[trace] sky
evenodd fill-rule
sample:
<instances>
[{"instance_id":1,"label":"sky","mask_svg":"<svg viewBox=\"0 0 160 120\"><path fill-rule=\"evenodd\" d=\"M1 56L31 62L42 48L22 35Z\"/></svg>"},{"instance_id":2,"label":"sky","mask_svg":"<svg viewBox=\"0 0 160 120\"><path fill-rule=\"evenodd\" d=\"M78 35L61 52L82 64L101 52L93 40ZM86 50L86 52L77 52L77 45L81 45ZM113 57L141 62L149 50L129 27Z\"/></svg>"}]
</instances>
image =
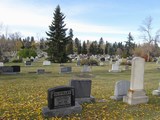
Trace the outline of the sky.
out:
<instances>
[{"instance_id":1,"label":"sky","mask_svg":"<svg viewBox=\"0 0 160 120\"><path fill-rule=\"evenodd\" d=\"M10 33L20 32L22 37L33 36L38 40L43 37L43 38L47 38L46 32L50 30L48 27L51 23L53 19L53 14L58 4L61 9L61 11L66 17L64 21L68 29L72 28L74 36L74 40L77 36L77 38L82 41L86 40L97 41L102 37L104 41L107 41L111 43L118 42L122 42L126 41L130 31L134 39L134 42L139 43L143 41L140 37L142 33L138 30L140 26L144 23L145 18L151 16L153 19L152 25L153 31L153 36L155 32L160 28L160 0L0 0L0 24L4 26L0 28L0 32L2 33L6 31Z\"/></svg>"}]
</instances>

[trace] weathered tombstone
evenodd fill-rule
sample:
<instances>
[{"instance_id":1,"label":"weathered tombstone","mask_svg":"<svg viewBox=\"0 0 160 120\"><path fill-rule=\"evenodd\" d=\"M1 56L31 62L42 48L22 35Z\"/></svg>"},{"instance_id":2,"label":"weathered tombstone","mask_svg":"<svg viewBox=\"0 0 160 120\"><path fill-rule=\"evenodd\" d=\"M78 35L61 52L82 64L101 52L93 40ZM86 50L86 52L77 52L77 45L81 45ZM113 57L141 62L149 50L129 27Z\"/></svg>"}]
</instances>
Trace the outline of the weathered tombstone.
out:
<instances>
[{"instance_id":1,"label":"weathered tombstone","mask_svg":"<svg viewBox=\"0 0 160 120\"><path fill-rule=\"evenodd\" d=\"M27 66L31 66L31 61L26 61L25 64Z\"/></svg>"},{"instance_id":2,"label":"weathered tombstone","mask_svg":"<svg viewBox=\"0 0 160 120\"><path fill-rule=\"evenodd\" d=\"M60 73L71 73L72 71L72 67L68 66L69 67L60 67Z\"/></svg>"},{"instance_id":3,"label":"weathered tombstone","mask_svg":"<svg viewBox=\"0 0 160 120\"><path fill-rule=\"evenodd\" d=\"M147 103L148 101L148 95L147 97L144 89L144 68L145 60L143 58L139 57L136 57L132 59L131 77L130 89L128 91L127 96L124 96L123 98L123 102L125 102L131 105L133 105L143 103Z\"/></svg>"},{"instance_id":4,"label":"weathered tombstone","mask_svg":"<svg viewBox=\"0 0 160 120\"><path fill-rule=\"evenodd\" d=\"M112 69L108 71L111 72L120 72L121 70L119 68L119 63L117 62L114 64L112 64Z\"/></svg>"},{"instance_id":5,"label":"weathered tombstone","mask_svg":"<svg viewBox=\"0 0 160 120\"><path fill-rule=\"evenodd\" d=\"M45 69L37 69L37 74L44 74L45 73Z\"/></svg>"},{"instance_id":6,"label":"weathered tombstone","mask_svg":"<svg viewBox=\"0 0 160 120\"><path fill-rule=\"evenodd\" d=\"M42 108L42 112L45 117L49 117L62 116L68 115L74 113L80 113L82 111L82 107L76 102L75 101L75 89L73 87L69 86L61 86L57 87L48 89L48 106L46 106Z\"/></svg>"},{"instance_id":7,"label":"weathered tombstone","mask_svg":"<svg viewBox=\"0 0 160 120\"><path fill-rule=\"evenodd\" d=\"M114 96L112 96L109 98L116 100L122 100L124 95L125 96L126 96L128 91L130 87L130 82L125 80L121 80L117 82L116 83L115 85Z\"/></svg>"},{"instance_id":8,"label":"weathered tombstone","mask_svg":"<svg viewBox=\"0 0 160 120\"><path fill-rule=\"evenodd\" d=\"M69 84L71 86L75 88L75 95L76 101L80 104L84 103L85 102L90 103L91 102L95 102L95 98L92 96L91 95L91 80L71 80Z\"/></svg>"},{"instance_id":9,"label":"weathered tombstone","mask_svg":"<svg viewBox=\"0 0 160 120\"><path fill-rule=\"evenodd\" d=\"M91 70L90 66L86 65L83 65L83 67L81 71L82 72L91 72Z\"/></svg>"},{"instance_id":10,"label":"weathered tombstone","mask_svg":"<svg viewBox=\"0 0 160 120\"><path fill-rule=\"evenodd\" d=\"M153 90L152 93L154 95L160 96L160 81L159 84L158 90Z\"/></svg>"},{"instance_id":11,"label":"weathered tombstone","mask_svg":"<svg viewBox=\"0 0 160 120\"><path fill-rule=\"evenodd\" d=\"M51 62L49 61L43 61L43 65L51 65Z\"/></svg>"},{"instance_id":12,"label":"weathered tombstone","mask_svg":"<svg viewBox=\"0 0 160 120\"><path fill-rule=\"evenodd\" d=\"M0 62L0 66L4 66L4 63L2 62Z\"/></svg>"}]
</instances>

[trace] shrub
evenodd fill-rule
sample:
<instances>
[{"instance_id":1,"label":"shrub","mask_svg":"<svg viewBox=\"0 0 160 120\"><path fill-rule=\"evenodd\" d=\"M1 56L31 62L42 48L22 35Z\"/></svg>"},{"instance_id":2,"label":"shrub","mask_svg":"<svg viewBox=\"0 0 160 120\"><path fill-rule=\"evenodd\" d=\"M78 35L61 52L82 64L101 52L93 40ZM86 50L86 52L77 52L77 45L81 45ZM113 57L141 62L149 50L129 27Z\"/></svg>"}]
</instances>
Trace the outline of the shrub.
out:
<instances>
[{"instance_id":1,"label":"shrub","mask_svg":"<svg viewBox=\"0 0 160 120\"><path fill-rule=\"evenodd\" d=\"M27 48L20 50L18 54L19 56L25 58L33 56L33 57L37 56L37 54L35 50L33 49L25 49Z\"/></svg>"},{"instance_id":2,"label":"shrub","mask_svg":"<svg viewBox=\"0 0 160 120\"><path fill-rule=\"evenodd\" d=\"M15 59L11 61L14 63L22 63L23 60L21 59Z\"/></svg>"},{"instance_id":3,"label":"shrub","mask_svg":"<svg viewBox=\"0 0 160 120\"><path fill-rule=\"evenodd\" d=\"M98 66L99 64L97 60L93 59L82 59L81 61L81 65L94 65Z\"/></svg>"}]
</instances>

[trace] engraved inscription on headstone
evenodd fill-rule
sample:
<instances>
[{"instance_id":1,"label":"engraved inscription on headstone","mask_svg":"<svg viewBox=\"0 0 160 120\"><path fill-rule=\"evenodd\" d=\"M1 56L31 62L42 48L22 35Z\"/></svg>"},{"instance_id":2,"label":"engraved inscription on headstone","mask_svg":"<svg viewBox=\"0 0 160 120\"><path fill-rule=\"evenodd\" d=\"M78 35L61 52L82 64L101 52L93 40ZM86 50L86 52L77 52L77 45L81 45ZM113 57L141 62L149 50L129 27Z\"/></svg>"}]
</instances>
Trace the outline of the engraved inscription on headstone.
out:
<instances>
[{"instance_id":1,"label":"engraved inscription on headstone","mask_svg":"<svg viewBox=\"0 0 160 120\"><path fill-rule=\"evenodd\" d=\"M57 87L48 89L48 108L51 109L61 108L73 106L75 105L75 89L73 87L67 86L61 86Z\"/></svg>"}]
</instances>

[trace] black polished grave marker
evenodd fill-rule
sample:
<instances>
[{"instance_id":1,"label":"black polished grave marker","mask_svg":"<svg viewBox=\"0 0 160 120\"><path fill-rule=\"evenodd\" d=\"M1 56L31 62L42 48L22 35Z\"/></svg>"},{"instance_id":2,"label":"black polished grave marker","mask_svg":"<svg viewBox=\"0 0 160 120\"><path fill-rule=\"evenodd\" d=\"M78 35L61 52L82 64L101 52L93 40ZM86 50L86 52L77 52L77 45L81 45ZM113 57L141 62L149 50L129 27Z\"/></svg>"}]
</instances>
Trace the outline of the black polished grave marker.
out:
<instances>
[{"instance_id":1,"label":"black polished grave marker","mask_svg":"<svg viewBox=\"0 0 160 120\"><path fill-rule=\"evenodd\" d=\"M59 86L57 87L48 89L48 108L51 109L62 108L66 107L75 106L75 89L73 87L67 86Z\"/></svg>"}]
</instances>

